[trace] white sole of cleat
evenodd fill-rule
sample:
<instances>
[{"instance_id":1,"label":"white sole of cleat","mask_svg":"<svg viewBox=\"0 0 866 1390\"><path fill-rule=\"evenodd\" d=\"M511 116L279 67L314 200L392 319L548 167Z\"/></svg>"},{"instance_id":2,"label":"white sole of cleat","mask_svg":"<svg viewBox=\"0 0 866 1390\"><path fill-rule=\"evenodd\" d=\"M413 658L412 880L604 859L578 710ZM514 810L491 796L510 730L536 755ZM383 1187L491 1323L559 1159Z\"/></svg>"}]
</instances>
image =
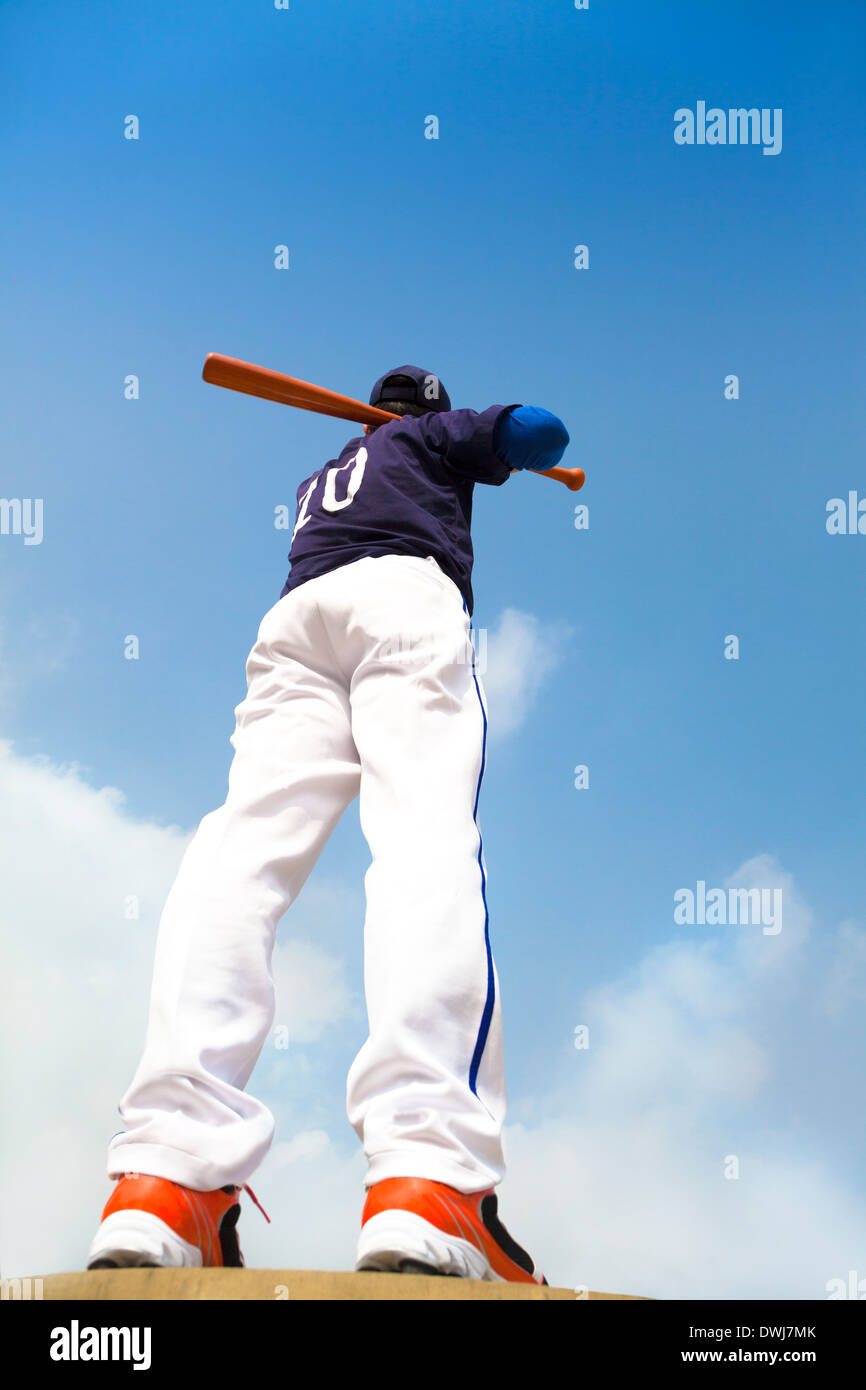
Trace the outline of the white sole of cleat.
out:
<instances>
[{"instance_id":1,"label":"white sole of cleat","mask_svg":"<svg viewBox=\"0 0 866 1390\"><path fill-rule=\"evenodd\" d=\"M147 1212L132 1210L114 1212L101 1223L88 1253L87 1267L97 1260L110 1260L119 1267L139 1267L145 1265L156 1265L162 1267L202 1267L201 1251L181 1238L161 1219Z\"/></svg>"},{"instance_id":2,"label":"white sole of cleat","mask_svg":"<svg viewBox=\"0 0 866 1390\"><path fill-rule=\"evenodd\" d=\"M360 1234L356 1254L355 1272L399 1272L400 1266L405 1260L414 1260L433 1267L441 1274L479 1280L506 1282L491 1267L486 1257L474 1244L455 1236L448 1236L423 1218L416 1214L395 1209L378 1213L365 1223Z\"/></svg>"}]
</instances>

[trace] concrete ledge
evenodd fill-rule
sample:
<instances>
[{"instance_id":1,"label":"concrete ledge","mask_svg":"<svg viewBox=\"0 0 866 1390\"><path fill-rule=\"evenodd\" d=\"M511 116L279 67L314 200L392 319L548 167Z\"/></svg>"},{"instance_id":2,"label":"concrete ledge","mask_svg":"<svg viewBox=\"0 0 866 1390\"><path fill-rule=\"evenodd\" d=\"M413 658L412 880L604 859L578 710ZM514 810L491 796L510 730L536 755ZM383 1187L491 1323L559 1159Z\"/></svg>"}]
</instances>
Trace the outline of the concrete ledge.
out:
<instances>
[{"instance_id":1,"label":"concrete ledge","mask_svg":"<svg viewBox=\"0 0 866 1390\"><path fill-rule=\"evenodd\" d=\"M592 1292L577 1300L575 1290L506 1282L491 1282L445 1277L373 1273L210 1268L206 1269L144 1269L98 1270L45 1276L41 1283L43 1300L103 1301L178 1300L268 1301L361 1300L459 1301L463 1300L532 1301L635 1300L636 1296Z\"/></svg>"}]
</instances>

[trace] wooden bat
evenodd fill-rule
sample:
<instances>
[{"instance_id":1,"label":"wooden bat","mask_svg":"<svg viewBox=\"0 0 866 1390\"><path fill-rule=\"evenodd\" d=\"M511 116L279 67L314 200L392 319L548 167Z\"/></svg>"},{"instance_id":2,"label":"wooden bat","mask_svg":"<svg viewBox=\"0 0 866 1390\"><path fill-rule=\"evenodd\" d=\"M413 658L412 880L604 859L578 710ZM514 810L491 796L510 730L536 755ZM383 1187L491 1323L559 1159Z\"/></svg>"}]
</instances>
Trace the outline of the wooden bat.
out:
<instances>
[{"instance_id":1,"label":"wooden bat","mask_svg":"<svg viewBox=\"0 0 866 1390\"><path fill-rule=\"evenodd\" d=\"M372 425L400 417L390 412L279 372L216 353L206 355L202 375L204 382L276 402L358 423ZM559 481L574 492L584 485L585 474L582 468L567 469L555 467L548 470L537 470L539 475Z\"/></svg>"}]
</instances>

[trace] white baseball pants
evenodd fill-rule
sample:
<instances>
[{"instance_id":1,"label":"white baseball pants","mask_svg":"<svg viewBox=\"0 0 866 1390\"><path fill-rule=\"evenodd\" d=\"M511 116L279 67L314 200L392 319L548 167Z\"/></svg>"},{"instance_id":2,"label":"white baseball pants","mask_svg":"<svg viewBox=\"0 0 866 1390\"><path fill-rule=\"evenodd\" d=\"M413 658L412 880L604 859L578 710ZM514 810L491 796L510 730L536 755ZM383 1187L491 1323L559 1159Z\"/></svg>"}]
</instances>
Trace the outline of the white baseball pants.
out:
<instances>
[{"instance_id":1,"label":"white baseball pants","mask_svg":"<svg viewBox=\"0 0 866 1390\"><path fill-rule=\"evenodd\" d=\"M369 556L305 583L279 600L264 617L247 664L247 696L237 708L227 800L201 821L166 901L158 932L148 1029L143 1057L119 1108L125 1127L109 1144L108 1174L142 1171L205 1190L248 1181L272 1144L272 1113L244 1089L275 1019L271 959L277 923L298 895L345 808L359 793L361 825L372 856L366 877L365 982L369 1035L348 1072L347 1112L368 1157L367 1185L395 1176L428 1177L470 1193L499 1183L505 1174L501 1135L506 1103L499 989L488 933L486 871L476 812L486 749L486 708L462 595L432 557Z\"/></svg>"}]
</instances>

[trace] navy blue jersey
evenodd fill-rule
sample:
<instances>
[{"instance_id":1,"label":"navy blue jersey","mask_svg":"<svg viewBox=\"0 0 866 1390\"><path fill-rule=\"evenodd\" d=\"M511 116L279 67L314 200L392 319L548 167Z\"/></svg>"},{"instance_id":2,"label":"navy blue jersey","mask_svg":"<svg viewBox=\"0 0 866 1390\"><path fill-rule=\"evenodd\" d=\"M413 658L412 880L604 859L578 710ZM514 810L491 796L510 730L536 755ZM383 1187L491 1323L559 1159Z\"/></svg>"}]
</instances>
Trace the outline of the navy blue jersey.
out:
<instances>
[{"instance_id":1,"label":"navy blue jersey","mask_svg":"<svg viewBox=\"0 0 866 1390\"><path fill-rule=\"evenodd\" d=\"M308 580L366 556L401 554L423 557L431 554L462 593L471 617L474 603L471 582L473 551L470 532L474 483L501 485L510 475L512 468L493 452L493 434L498 417L514 407L495 405L480 413L467 409L403 417L380 426L371 435L352 438L337 457L301 483L297 492L297 512L289 558L291 568L280 598Z\"/></svg>"}]
</instances>

